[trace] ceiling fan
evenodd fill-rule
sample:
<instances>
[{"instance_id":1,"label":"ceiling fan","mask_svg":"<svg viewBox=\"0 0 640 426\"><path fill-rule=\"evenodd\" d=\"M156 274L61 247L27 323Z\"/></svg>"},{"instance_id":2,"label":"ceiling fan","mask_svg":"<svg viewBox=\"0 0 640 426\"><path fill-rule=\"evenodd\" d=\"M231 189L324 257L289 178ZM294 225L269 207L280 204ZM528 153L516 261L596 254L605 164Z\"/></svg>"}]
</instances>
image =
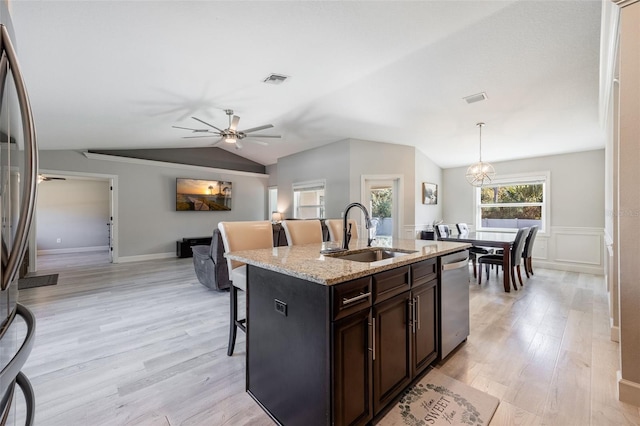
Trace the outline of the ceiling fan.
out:
<instances>
[{"instance_id":1,"label":"ceiling fan","mask_svg":"<svg viewBox=\"0 0 640 426\"><path fill-rule=\"evenodd\" d=\"M201 135L195 136L188 136L183 138L197 138L210 137L213 135L221 137L213 145L223 141L226 143L235 144L236 149L241 149L243 146L241 141L248 137L271 138L282 138L278 135L250 134L250 133L274 127L269 124L242 130L236 129L239 123L240 117L236 116L231 108L224 111L229 116L229 125L227 129L221 129L196 117L191 118L216 130L206 129L197 129L178 126L171 126L174 128L188 130ZM268 143L261 141L250 141L267 147Z\"/></svg>"}]
</instances>

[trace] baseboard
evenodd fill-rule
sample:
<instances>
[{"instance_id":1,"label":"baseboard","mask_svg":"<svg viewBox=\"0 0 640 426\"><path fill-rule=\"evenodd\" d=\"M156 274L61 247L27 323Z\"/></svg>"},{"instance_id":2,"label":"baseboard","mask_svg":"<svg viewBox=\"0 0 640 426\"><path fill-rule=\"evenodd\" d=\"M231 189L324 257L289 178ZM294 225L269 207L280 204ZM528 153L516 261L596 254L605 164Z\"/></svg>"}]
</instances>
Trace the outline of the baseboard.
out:
<instances>
[{"instance_id":1,"label":"baseboard","mask_svg":"<svg viewBox=\"0 0 640 426\"><path fill-rule=\"evenodd\" d=\"M159 253L143 255L127 256L120 256L116 263L125 263L142 261L162 259L172 258L176 258L176 252L170 252L168 253Z\"/></svg>"},{"instance_id":2,"label":"baseboard","mask_svg":"<svg viewBox=\"0 0 640 426\"><path fill-rule=\"evenodd\" d=\"M561 263L543 260L536 260L534 257L533 262L533 268L535 273L536 267L547 269L581 273L585 273L594 275L603 276L604 274L603 268L599 266L590 266L582 264L575 264Z\"/></svg>"},{"instance_id":3,"label":"baseboard","mask_svg":"<svg viewBox=\"0 0 640 426\"><path fill-rule=\"evenodd\" d=\"M48 249L38 250L37 253L39 255L58 254L79 253L99 251L108 251L110 247L106 246L94 246L92 247L82 247L59 249Z\"/></svg>"},{"instance_id":4,"label":"baseboard","mask_svg":"<svg viewBox=\"0 0 640 426\"><path fill-rule=\"evenodd\" d=\"M617 370L618 386L618 399L622 402L634 405L635 406L640 406L640 384L635 382L630 381L622 378L621 371Z\"/></svg>"}]
</instances>

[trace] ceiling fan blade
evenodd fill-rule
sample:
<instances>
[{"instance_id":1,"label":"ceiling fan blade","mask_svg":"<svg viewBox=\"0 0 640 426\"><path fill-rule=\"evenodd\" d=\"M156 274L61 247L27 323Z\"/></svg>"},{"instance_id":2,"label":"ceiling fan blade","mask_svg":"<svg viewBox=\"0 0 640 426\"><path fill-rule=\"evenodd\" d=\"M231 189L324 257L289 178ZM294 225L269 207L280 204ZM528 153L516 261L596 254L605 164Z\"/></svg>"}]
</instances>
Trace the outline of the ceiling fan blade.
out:
<instances>
[{"instance_id":1,"label":"ceiling fan blade","mask_svg":"<svg viewBox=\"0 0 640 426\"><path fill-rule=\"evenodd\" d=\"M186 130L189 130L195 132L207 132L210 130L206 129L197 129L189 128L178 126L171 126L174 128Z\"/></svg>"},{"instance_id":2,"label":"ceiling fan blade","mask_svg":"<svg viewBox=\"0 0 640 426\"><path fill-rule=\"evenodd\" d=\"M266 125L260 126L244 130L240 131L243 133L248 133L266 129L271 128L274 126L270 124L268 124Z\"/></svg>"},{"instance_id":3,"label":"ceiling fan blade","mask_svg":"<svg viewBox=\"0 0 640 426\"><path fill-rule=\"evenodd\" d=\"M199 136L187 136L182 138L210 138L218 135L214 134L214 133L209 134L211 135Z\"/></svg>"},{"instance_id":4,"label":"ceiling fan blade","mask_svg":"<svg viewBox=\"0 0 640 426\"><path fill-rule=\"evenodd\" d=\"M230 123L229 129L235 132L237 128L240 119L241 118L235 115L234 115Z\"/></svg>"},{"instance_id":5,"label":"ceiling fan blade","mask_svg":"<svg viewBox=\"0 0 640 426\"><path fill-rule=\"evenodd\" d=\"M222 137L216 141L212 144L211 145L211 146L215 146L216 145L224 140L224 137Z\"/></svg>"},{"instance_id":6,"label":"ceiling fan blade","mask_svg":"<svg viewBox=\"0 0 640 426\"><path fill-rule=\"evenodd\" d=\"M236 149L242 149L243 147L243 146L238 139L237 141L236 139L235 146L236 144Z\"/></svg>"},{"instance_id":7,"label":"ceiling fan blade","mask_svg":"<svg viewBox=\"0 0 640 426\"><path fill-rule=\"evenodd\" d=\"M268 135L255 134L251 135L247 135L247 137L256 138L280 138L283 136L277 135Z\"/></svg>"},{"instance_id":8,"label":"ceiling fan blade","mask_svg":"<svg viewBox=\"0 0 640 426\"><path fill-rule=\"evenodd\" d=\"M191 118L202 123L215 129L222 133L224 131L202 120L192 116Z\"/></svg>"}]
</instances>

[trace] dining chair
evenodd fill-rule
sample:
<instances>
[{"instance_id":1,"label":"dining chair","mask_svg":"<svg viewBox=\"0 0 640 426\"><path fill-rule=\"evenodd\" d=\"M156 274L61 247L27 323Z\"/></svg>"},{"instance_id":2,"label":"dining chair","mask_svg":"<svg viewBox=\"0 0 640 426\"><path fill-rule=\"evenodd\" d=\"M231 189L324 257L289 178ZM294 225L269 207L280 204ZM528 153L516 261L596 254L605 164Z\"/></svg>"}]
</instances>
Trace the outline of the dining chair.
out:
<instances>
[{"instance_id":1,"label":"dining chair","mask_svg":"<svg viewBox=\"0 0 640 426\"><path fill-rule=\"evenodd\" d=\"M343 236L343 219L328 219L324 221L328 228L329 232L329 241L336 242L342 242ZM347 223L348 229L351 234L351 239L358 239L358 231L357 224L355 219L348 219Z\"/></svg>"},{"instance_id":2,"label":"dining chair","mask_svg":"<svg viewBox=\"0 0 640 426\"><path fill-rule=\"evenodd\" d=\"M535 225L530 228L530 232L526 238L523 250L522 255L524 262L524 267L527 278L530 278L529 273L533 276L532 263L532 255L533 245L538 231L538 227L539 226Z\"/></svg>"},{"instance_id":3,"label":"dining chair","mask_svg":"<svg viewBox=\"0 0 640 426\"><path fill-rule=\"evenodd\" d=\"M476 246L469 247L469 257L472 263L473 269L474 278L478 277L477 276L477 257L483 255L495 253L493 249ZM456 227L458 231L459 235L464 235L469 233L469 229L467 223L456 223Z\"/></svg>"},{"instance_id":4,"label":"dining chair","mask_svg":"<svg viewBox=\"0 0 640 426\"><path fill-rule=\"evenodd\" d=\"M520 270L520 265L522 261L522 255L525 239L529 232L529 228L525 227L518 230L511 247L510 269L512 283L515 290L517 290L517 285L515 279L516 270L521 287L523 283ZM494 265L498 266L503 265L504 258L504 254L490 254L481 256L477 259L480 270L478 274L478 284L481 285L482 273L482 265L485 264L486 268L487 280L489 277L489 265ZM508 273L508 271L503 270L503 273Z\"/></svg>"},{"instance_id":5,"label":"dining chair","mask_svg":"<svg viewBox=\"0 0 640 426\"><path fill-rule=\"evenodd\" d=\"M436 225L435 229L438 239L443 238L448 238L451 234L450 229L448 225L441 224L437 225Z\"/></svg>"},{"instance_id":6,"label":"dining chair","mask_svg":"<svg viewBox=\"0 0 640 426\"><path fill-rule=\"evenodd\" d=\"M467 224L465 223L456 223L456 227L458 231L459 234L467 234L469 233L469 229Z\"/></svg>"},{"instance_id":7,"label":"dining chair","mask_svg":"<svg viewBox=\"0 0 640 426\"><path fill-rule=\"evenodd\" d=\"M289 246L323 242L322 228L320 220L314 219L309 219L307 220L285 220L281 222L285 232Z\"/></svg>"},{"instance_id":8,"label":"dining chair","mask_svg":"<svg viewBox=\"0 0 640 426\"><path fill-rule=\"evenodd\" d=\"M266 248L273 248L273 228L271 222L267 221L239 221L237 222L219 222L218 225L226 253L243 250ZM247 284L247 279L246 264L233 260L227 258L227 265L230 279L232 285L230 289L230 326L229 341L227 355L231 356L234 350L237 330L239 328L246 333L246 319L238 319L238 289L246 292Z\"/></svg>"}]
</instances>

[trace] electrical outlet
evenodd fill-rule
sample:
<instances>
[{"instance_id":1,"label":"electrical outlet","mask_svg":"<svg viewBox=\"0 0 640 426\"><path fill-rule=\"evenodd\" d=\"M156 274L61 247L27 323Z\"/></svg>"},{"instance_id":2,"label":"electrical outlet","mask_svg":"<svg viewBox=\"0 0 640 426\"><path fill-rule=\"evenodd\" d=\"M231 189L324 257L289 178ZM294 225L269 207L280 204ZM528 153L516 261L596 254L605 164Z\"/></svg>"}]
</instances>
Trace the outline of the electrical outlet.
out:
<instances>
[{"instance_id":1,"label":"electrical outlet","mask_svg":"<svg viewBox=\"0 0 640 426\"><path fill-rule=\"evenodd\" d=\"M275 311L283 315L283 316L287 316L287 304L277 299L274 299L274 301Z\"/></svg>"},{"instance_id":2,"label":"electrical outlet","mask_svg":"<svg viewBox=\"0 0 640 426\"><path fill-rule=\"evenodd\" d=\"M61 243L61 238L57 238L56 243Z\"/></svg>"}]
</instances>

